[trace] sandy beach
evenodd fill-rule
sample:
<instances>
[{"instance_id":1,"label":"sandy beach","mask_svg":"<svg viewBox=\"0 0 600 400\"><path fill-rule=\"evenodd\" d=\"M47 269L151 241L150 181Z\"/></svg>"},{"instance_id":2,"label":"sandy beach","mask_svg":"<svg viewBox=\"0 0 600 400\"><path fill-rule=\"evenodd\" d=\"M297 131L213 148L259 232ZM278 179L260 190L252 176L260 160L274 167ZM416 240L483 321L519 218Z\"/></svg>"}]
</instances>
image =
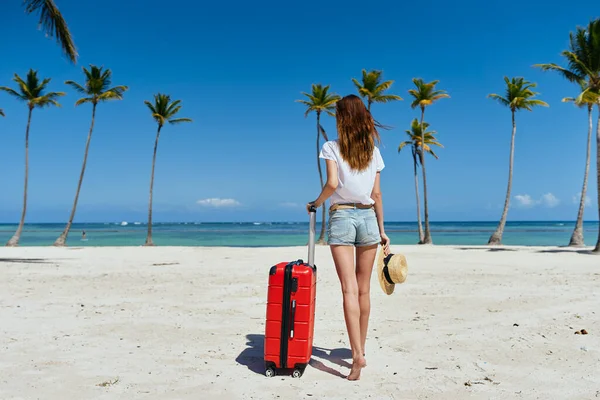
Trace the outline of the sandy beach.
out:
<instances>
[{"instance_id":1,"label":"sandy beach","mask_svg":"<svg viewBox=\"0 0 600 400\"><path fill-rule=\"evenodd\" d=\"M349 372L350 353L343 318L339 286L328 247L317 247L318 284L315 336L312 362L300 380L287 376L265 377L262 359L266 289L269 267L277 262L307 257L305 247L244 249L240 248L0 248L0 400L33 399L363 399L600 399L600 307L600 259L584 252L560 248L515 248L394 246L392 251L405 253L409 264L409 277L389 298L381 292L374 272L372 283L372 317L366 351L368 363L358 383L342 379ZM588 335L574 334L584 328Z\"/></svg>"}]
</instances>

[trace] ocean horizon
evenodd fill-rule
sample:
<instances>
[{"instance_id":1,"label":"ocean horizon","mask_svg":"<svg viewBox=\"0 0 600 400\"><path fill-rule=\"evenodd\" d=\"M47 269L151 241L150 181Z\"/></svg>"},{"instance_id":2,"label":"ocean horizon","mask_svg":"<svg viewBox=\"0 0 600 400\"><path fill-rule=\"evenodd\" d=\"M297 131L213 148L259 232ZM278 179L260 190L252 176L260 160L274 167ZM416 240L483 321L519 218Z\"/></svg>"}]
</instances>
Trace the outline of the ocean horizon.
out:
<instances>
[{"instance_id":1,"label":"ocean horizon","mask_svg":"<svg viewBox=\"0 0 600 400\"><path fill-rule=\"evenodd\" d=\"M165 246L262 247L306 246L308 234L308 222L271 222L257 221L254 222L153 222L153 239L156 245ZM68 244L72 246L139 246L144 243L148 225L140 221L122 221L117 222L73 223L69 237ZM508 221L503 235L503 245L534 246L567 246L576 221ZM444 221L430 223L434 245L485 245L496 227L498 221ZM20 242L21 246L50 246L65 227L65 223L26 223ZM417 243L417 222L395 222L385 222L386 232L394 245L409 245ZM598 233L598 221L584 221L584 235L586 247L595 245ZM13 223L0 223L0 243L6 243L14 233L19 224ZM316 233L318 238L321 224L317 222ZM86 231L86 239L82 237L82 231Z\"/></svg>"}]
</instances>

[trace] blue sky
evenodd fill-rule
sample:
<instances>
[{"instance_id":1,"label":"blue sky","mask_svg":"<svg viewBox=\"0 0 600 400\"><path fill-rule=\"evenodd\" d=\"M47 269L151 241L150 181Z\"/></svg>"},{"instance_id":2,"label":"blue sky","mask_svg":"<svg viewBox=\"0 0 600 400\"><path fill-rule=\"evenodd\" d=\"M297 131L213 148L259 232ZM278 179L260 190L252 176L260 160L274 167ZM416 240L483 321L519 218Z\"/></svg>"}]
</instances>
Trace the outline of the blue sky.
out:
<instances>
[{"instance_id":1,"label":"blue sky","mask_svg":"<svg viewBox=\"0 0 600 400\"><path fill-rule=\"evenodd\" d=\"M53 78L48 89L67 92L60 109L34 110L31 129L28 222L61 222L67 218L73 200L91 114L90 106L73 106L79 96L62 83L69 78L83 83L81 67L94 63L113 70L113 83L129 85L124 101L100 104L76 222L146 220L151 159L156 127L143 103L159 90L183 101L181 116L195 119L193 124L166 127L161 136L155 182L155 221L216 221L305 220L303 204L319 195L319 186L315 160L315 115L304 118L302 105L293 102L314 83L330 84L334 92L343 95L356 92L350 78L359 78L362 69L383 69L385 78L395 80L391 92L404 97L404 101L372 106L375 118L394 129L382 132L381 152L386 164L382 179L386 220L415 220L415 200L410 153L397 154L397 147L416 112L410 108L411 79L440 80L439 86L452 96L427 109L426 118L445 146L428 165L431 220L498 220L506 188L510 134L510 112L486 97L491 92L503 93L503 76L521 76L538 83L539 96L551 106L518 114L513 196L509 220L575 219L577 208L572 199L581 190L587 125L586 112L559 100L575 94L577 88L553 74L533 69L533 63L561 62L560 52L567 47L568 33L596 16L589 7L564 7L541 1L522 2L517 9L504 2L443 1L370 3L341 1L284 3L271 1L229 3L174 0L166 8L163 1L137 2L106 0L101 3L75 0L56 0L73 33L81 57L75 67L66 61L58 46L36 29L36 16L26 16L18 0L3 5L3 15L10 15L0 27L1 44L0 85L14 86L11 79L15 71L24 77L30 67L38 70L41 76ZM0 221L19 221L22 196L26 107L4 94L0 94L0 106L8 116L0 120ZM597 220L593 162L589 190L591 204L585 218ZM327 117L323 126L335 137L334 119Z\"/></svg>"}]
</instances>

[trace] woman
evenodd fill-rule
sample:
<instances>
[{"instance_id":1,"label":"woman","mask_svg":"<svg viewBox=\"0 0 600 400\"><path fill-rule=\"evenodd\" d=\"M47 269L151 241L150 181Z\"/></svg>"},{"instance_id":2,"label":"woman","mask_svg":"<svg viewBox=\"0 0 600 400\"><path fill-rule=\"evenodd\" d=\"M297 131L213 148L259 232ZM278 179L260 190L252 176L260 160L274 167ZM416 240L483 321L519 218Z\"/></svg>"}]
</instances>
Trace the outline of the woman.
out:
<instances>
[{"instance_id":1,"label":"woman","mask_svg":"<svg viewBox=\"0 0 600 400\"><path fill-rule=\"evenodd\" d=\"M357 381L360 377L361 369L366 366L365 346L370 309L370 281L378 244L382 244L385 254L389 254L389 240L384 231L382 199L380 185L380 173L384 166L383 160L374 141L380 139L373 118L360 98L354 95L349 95L338 101L336 107L337 140L325 142L319 157L326 160L327 172L327 182L317 199L307 205L321 207L329 197L331 204L329 214L328 241L342 289L344 314L352 352L353 364L347 379ZM353 255L356 247L356 259Z\"/></svg>"}]
</instances>

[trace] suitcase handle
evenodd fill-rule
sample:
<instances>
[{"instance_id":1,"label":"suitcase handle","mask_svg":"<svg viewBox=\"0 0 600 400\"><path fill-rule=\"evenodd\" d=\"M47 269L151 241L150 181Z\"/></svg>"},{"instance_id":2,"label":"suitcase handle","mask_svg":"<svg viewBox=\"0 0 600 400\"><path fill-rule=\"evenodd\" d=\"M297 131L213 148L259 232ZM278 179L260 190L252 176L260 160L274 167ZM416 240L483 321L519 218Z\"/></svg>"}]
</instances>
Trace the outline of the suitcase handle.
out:
<instances>
[{"instance_id":1,"label":"suitcase handle","mask_svg":"<svg viewBox=\"0 0 600 400\"><path fill-rule=\"evenodd\" d=\"M295 318L296 304L296 300L293 300L292 303L291 322L290 334L290 338L294 339L294 328Z\"/></svg>"},{"instance_id":2,"label":"suitcase handle","mask_svg":"<svg viewBox=\"0 0 600 400\"><path fill-rule=\"evenodd\" d=\"M312 267L314 267L315 243L316 216L317 208L312 204L309 209L309 213L310 217L309 222L309 233L308 256L308 264Z\"/></svg>"}]
</instances>

